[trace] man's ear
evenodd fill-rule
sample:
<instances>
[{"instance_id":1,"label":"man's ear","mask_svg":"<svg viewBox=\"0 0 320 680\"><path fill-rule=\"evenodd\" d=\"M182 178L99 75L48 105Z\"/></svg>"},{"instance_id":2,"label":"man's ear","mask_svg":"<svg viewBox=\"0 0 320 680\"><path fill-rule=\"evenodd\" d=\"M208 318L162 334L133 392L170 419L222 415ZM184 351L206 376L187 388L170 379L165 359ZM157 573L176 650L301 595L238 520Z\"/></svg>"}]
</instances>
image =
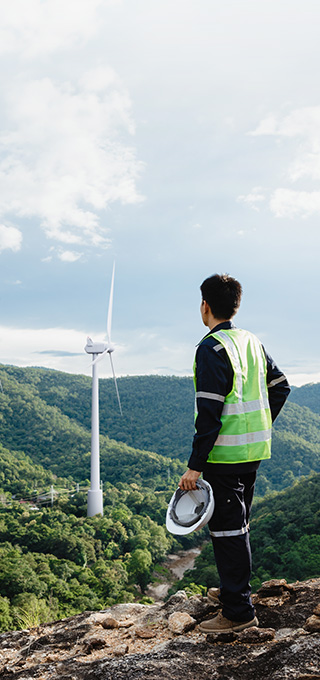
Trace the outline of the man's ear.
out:
<instances>
[{"instance_id":1,"label":"man's ear","mask_svg":"<svg viewBox=\"0 0 320 680\"><path fill-rule=\"evenodd\" d=\"M211 311L210 307L209 306L209 305L206 300L203 300L203 309L204 313L207 313Z\"/></svg>"}]
</instances>

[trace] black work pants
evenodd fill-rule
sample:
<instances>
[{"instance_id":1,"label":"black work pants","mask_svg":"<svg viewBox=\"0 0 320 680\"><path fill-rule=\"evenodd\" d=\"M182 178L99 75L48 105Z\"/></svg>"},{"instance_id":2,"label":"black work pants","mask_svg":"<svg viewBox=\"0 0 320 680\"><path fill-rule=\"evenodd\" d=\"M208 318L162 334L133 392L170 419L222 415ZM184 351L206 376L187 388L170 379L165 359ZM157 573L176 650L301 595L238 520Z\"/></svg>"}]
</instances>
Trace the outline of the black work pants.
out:
<instances>
[{"instance_id":1,"label":"black work pants","mask_svg":"<svg viewBox=\"0 0 320 680\"><path fill-rule=\"evenodd\" d=\"M250 581L252 565L248 523L253 499L256 471L243 474L220 475L206 470L203 474L204 479L209 482L212 487L215 501L214 513L209 523L209 528L212 540L216 563L220 579L220 599L222 606L222 612L225 617L233 621L242 622L252 620L255 614L251 599L251 590Z\"/></svg>"}]
</instances>

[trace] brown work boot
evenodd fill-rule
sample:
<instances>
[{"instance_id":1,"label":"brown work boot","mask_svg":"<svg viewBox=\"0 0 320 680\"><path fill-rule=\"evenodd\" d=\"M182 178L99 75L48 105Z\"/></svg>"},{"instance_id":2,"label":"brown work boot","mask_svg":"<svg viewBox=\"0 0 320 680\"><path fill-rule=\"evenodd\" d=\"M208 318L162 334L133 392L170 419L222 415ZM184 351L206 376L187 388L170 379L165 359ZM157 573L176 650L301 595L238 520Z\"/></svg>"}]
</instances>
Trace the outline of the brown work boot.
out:
<instances>
[{"instance_id":1,"label":"brown work boot","mask_svg":"<svg viewBox=\"0 0 320 680\"><path fill-rule=\"evenodd\" d=\"M216 617L208 620L203 621L199 626L200 631L204 633L211 633L230 632L232 631L237 632L249 627L258 626L259 624L257 617L249 621L243 622L238 622L232 621L223 616L222 612L219 612Z\"/></svg>"},{"instance_id":2,"label":"brown work boot","mask_svg":"<svg viewBox=\"0 0 320 680\"><path fill-rule=\"evenodd\" d=\"M213 587L208 589L207 594L208 599L217 604L221 603L220 602L219 598L220 594L220 588L215 588Z\"/></svg>"}]
</instances>

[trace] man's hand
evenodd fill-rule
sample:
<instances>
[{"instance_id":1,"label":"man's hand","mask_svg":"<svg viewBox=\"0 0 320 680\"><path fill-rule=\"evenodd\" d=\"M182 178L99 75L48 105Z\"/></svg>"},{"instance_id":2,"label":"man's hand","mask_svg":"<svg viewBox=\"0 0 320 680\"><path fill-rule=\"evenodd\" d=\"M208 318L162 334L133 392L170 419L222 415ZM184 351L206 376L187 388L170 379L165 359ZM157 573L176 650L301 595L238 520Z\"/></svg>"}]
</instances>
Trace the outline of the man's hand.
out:
<instances>
[{"instance_id":1,"label":"man's hand","mask_svg":"<svg viewBox=\"0 0 320 680\"><path fill-rule=\"evenodd\" d=\"M200 477L201 473L201 472L189 469L183 474L183 475L180 480L178 485L181 490L185 490L187 491L196 489L196 482L199 477Z\"/></svg>"}]
</instances>

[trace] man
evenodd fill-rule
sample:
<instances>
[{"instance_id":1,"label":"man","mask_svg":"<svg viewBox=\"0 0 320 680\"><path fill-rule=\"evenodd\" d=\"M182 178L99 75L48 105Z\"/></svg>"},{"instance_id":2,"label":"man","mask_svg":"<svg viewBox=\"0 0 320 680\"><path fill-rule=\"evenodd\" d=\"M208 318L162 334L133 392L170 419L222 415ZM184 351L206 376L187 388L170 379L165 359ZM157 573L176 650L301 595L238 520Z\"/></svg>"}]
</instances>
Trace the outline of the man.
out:
<instances>
[{"instance_id":1,"label":"man","mask_svg":"<svg viewBox=\"0 0 320 680\"><path fill-rule=\"evenodd\" d=\"M179 487L184 490L195 489L197 480L200 475L211 484L215 500L215 509L209 524L216 562L220 578L220 589L210 589L208 595L221 601L222 609L215 618L202 622L200 629L204 632L238 631L258 624L251 598L250 578L251 574L251 553L249 539L249 518L253 497L256 476L261 460L271 458L271 426L281 409L290 391L286 378L279 370L260 342L252 333L235 327L231 320L239 308L242 292L241 283L228 275L215 275L204 281L201 286L202 300L200 309L203 322L210 330L198 345L195 359L194 370L197 409L196 430L187 472L180 478Z\"/></svg>"}]
</instances>

